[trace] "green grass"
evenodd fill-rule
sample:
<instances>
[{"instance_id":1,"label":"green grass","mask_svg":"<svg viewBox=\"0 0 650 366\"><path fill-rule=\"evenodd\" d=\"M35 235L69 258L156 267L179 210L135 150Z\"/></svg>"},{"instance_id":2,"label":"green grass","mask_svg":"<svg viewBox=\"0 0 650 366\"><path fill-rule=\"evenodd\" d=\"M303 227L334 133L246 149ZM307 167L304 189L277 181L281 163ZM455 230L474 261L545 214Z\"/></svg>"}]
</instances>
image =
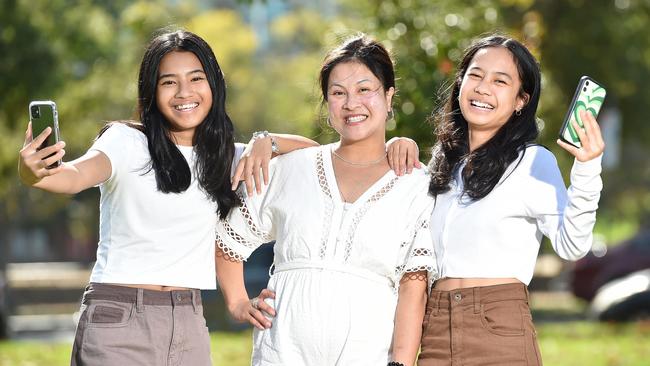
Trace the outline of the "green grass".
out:
<instances>
[{"instance_id":1,"label":"green grass","mask_svg":"<svg viewBox=\"0 0 650 366\"><path fill-rule=\"evenodd\" d=\"M538 326L538 336L545 365L560 366L640 366L650 364L650 323L612 324L595 323L582 321L547 323ZM70 345L66 343L60 344L51 344L10 341L0 342L0 366L45 366L66 365L69 361ZM236 333L218 332L212 333L212 350L214 366L244 366L249 364L251 348L251 332L245 331Z\"/></svg>"}]
</instances>

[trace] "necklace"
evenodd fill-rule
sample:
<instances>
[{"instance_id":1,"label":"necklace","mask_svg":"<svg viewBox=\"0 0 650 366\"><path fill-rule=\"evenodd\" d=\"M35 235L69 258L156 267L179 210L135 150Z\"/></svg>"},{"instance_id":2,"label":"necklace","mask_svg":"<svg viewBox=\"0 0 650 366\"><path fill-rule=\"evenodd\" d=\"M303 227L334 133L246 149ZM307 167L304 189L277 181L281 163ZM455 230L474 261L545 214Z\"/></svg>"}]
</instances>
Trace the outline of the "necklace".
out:
<instances>
[{"instance_id":1,"label":"necklace","mask_svg":"<svg viewBox=\"0 0 650 366\"><path fill-rule=\"evenodd\" d=\"M383 152L385 153L379 158L375 160L367 162L355 162L345 159L334 150L332 150L332 154L339 159L348 164L355 166L370 166L375 165L381 162L386 158L387 154L387 152Z\"/></svg>"}]
</instances>

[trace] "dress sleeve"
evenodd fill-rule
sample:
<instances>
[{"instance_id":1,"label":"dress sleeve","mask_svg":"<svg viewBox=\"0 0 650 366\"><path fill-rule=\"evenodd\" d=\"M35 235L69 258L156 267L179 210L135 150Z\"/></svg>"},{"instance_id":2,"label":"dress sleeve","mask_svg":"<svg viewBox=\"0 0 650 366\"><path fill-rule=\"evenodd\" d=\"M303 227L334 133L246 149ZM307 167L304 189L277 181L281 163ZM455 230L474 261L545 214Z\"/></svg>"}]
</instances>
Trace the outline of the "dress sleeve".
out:
<instances>
[{"instance_id":1,"label":"dress sleeve","mask_svg":"<svg viewBox=\"0 0 650 366\"><path fill-rule=\"evenodd\" d=\"M216 246L231 258L237 261L245 261L255 249L265 243L275 240L272 228L272 212L268 207L268 203L271 199L275 186L274 181L276 170L272 164L269 169L270 178L269 185L262 188L262 193L248 197L242 184L237 192L243 205L232 209L226 219L217 221L216 232Z\"/></svg>"},{"instance_id":2,"label":"dress sleeve","mask_svg":"<svg viewBox=\"0 0 650 366\"><path fill-rule=\"evenodd\" d=\"M542 233L549 238L554 249L562 259L575 260L584 256L591 248L593 240L593 230L596 220L596 212L603 184L600 176L602 156L586 162L582 162L575 160L570 174L571 186L566 189L555 158L550 152L543 150L535 159L531 168L531 179L527 185L530 190L526 196L526 208L529 214L536 219L538 228Z\"/></svg>"},{"instance_id":3,"label":"dress sleeve","mask_svg":"<svg viewBox=\"0 0 650 366\"><path fill-rule=\"evenodd\" d=\"M429 290L432 284L438 277L435 254L429 224L431 215L435 202L433 199L426 199L427 204L419 208L414 219L414 225L410 231L406 241L402 244L404 252L404 262L396 267L396 281L398 283L404 274L422 271L427 271L428 283Z\"/></svg>"}]
</instances>

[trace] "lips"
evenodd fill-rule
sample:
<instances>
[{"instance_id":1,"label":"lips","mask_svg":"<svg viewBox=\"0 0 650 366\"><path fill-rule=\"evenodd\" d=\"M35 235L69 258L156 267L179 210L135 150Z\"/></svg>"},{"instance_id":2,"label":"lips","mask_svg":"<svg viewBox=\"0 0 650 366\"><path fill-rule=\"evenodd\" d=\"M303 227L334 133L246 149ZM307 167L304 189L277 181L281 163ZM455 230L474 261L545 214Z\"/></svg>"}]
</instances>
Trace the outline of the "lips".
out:
<instances>
[{"instance_id":1,"label":"lips","mask_svg":"<svg viewBox=\"0 0 650 366\"><path fill-rule=\"evenodd\" d=\"M189 111L195 109L197 106L198 108L199 103L193 102L195 103L188 103L177 105L174 106L174 109L181 112Z\"/></svg>"}]
</instances>

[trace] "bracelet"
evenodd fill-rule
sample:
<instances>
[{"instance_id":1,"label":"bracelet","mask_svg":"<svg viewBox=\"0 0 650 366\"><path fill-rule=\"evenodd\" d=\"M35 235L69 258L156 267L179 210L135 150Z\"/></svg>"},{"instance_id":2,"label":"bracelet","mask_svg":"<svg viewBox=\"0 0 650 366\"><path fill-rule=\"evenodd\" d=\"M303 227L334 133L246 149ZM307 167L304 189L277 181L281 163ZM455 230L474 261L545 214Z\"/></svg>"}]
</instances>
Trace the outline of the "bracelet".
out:
<instances>
[{"instance_id":1,"label":"bracelet","mask_svg":"<svg viewBox=\"0 0 650 366\"><path fill-rule=\"evenodd\" d=\"M390 362L386 365L389 366L405 366L404 364L399 362L393 361Z\"/></svg>"},{"instance_id":2,"label":"bracelet","mask_svg":"<svg viewBox=\"0 0 650 366\"><path fill-rule=\"evenodd\" d=\"M268 131L264 130L265 131L257 131L253 133L252 139L256 140L259 139L263 138L270 137L271 141L271 148L273 153L279 154L280 150L278 145L274 137L270 135Z\"/></svg>"}]
</instances>

